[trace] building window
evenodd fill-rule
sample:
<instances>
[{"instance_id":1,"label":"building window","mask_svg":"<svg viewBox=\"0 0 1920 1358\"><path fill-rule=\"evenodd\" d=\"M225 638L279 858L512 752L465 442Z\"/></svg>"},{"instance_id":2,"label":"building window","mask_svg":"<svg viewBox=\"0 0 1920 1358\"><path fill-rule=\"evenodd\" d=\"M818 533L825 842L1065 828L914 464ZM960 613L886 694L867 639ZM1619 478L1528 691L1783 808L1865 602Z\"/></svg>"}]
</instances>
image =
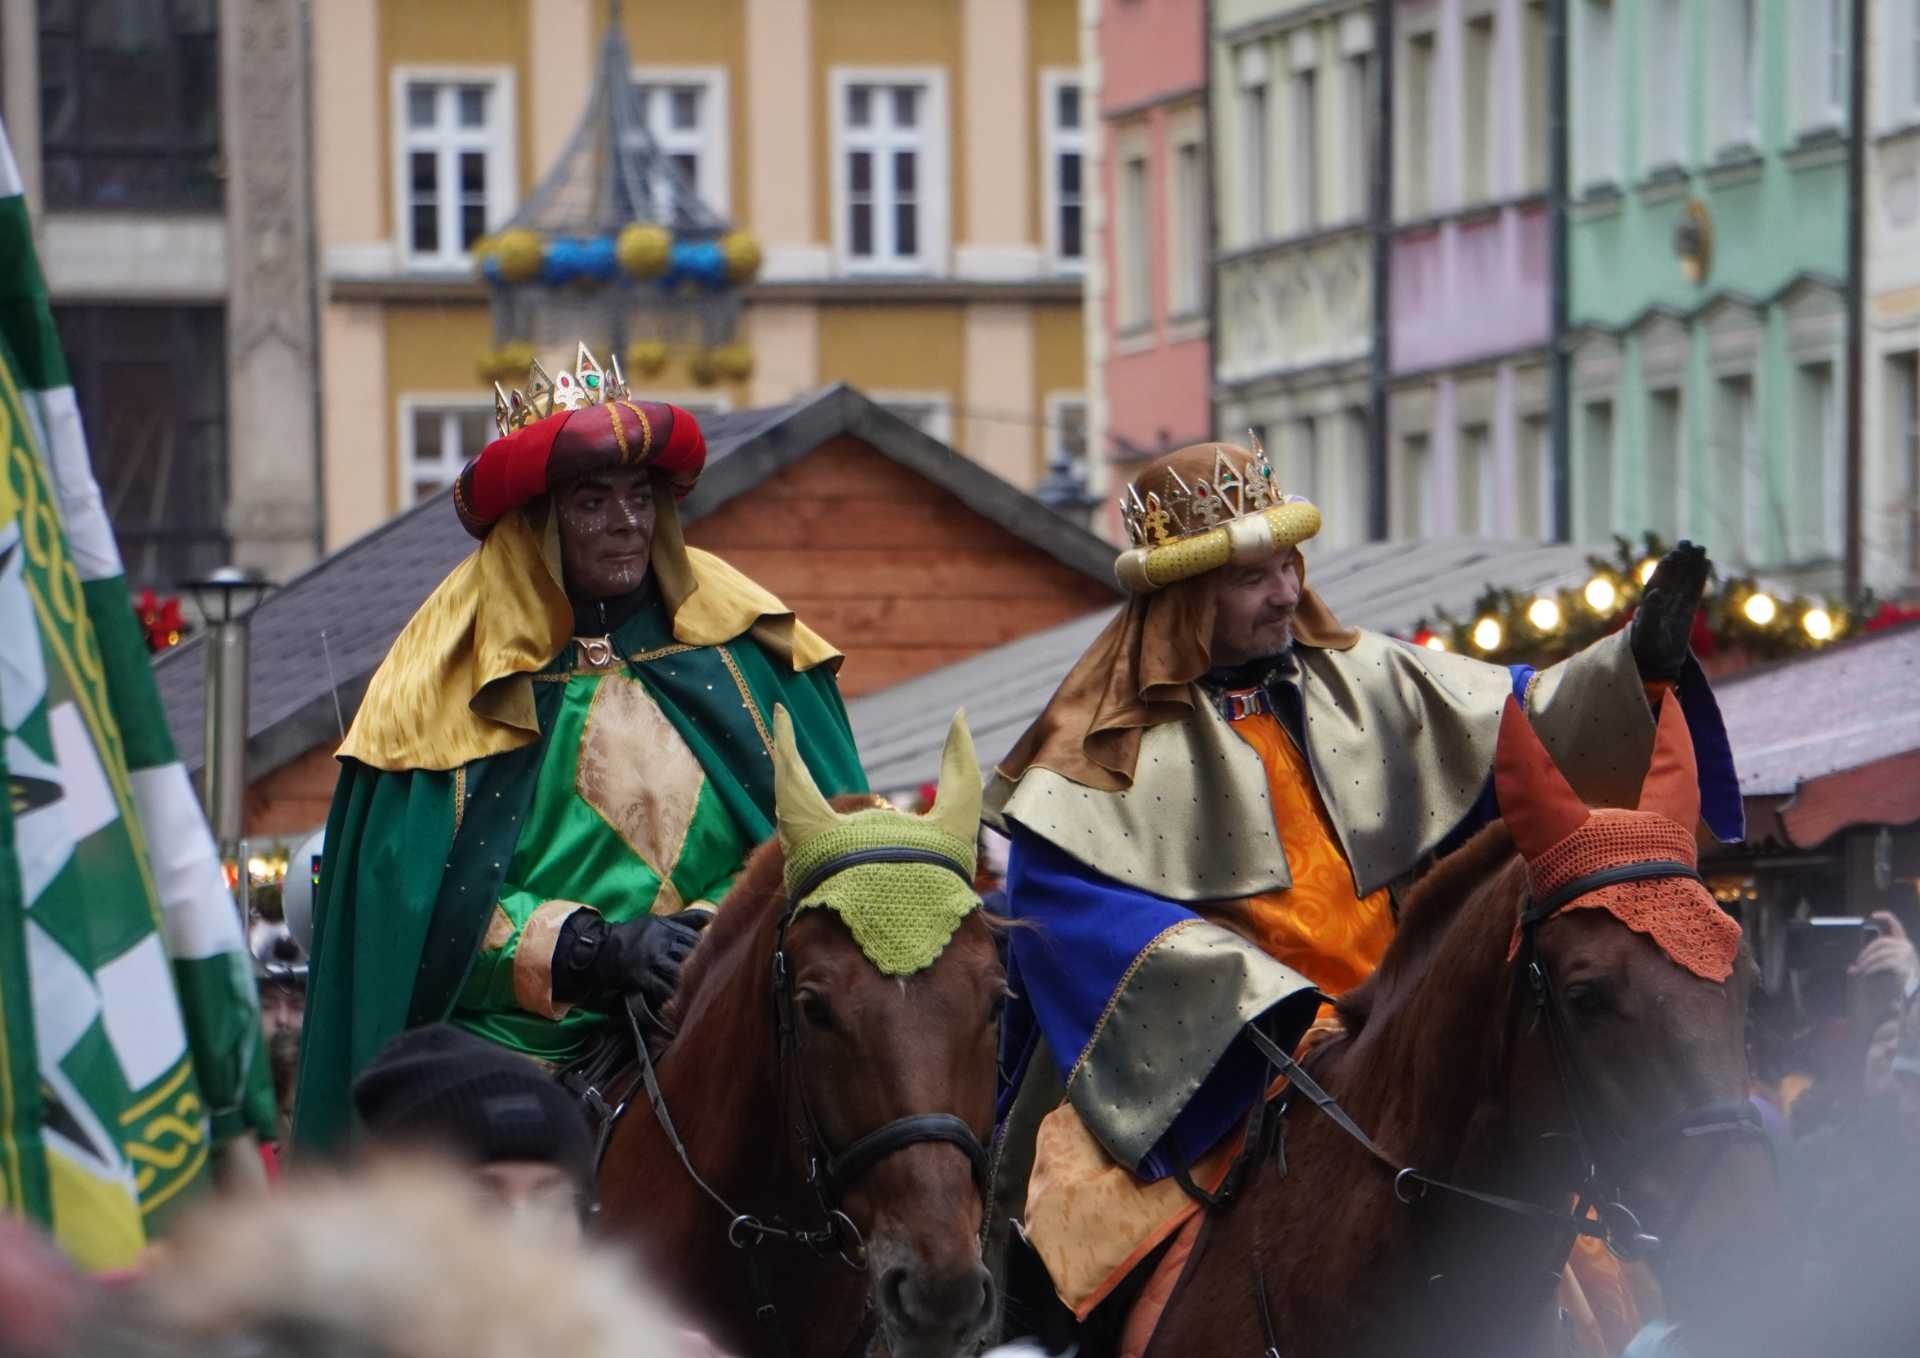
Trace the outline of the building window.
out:
<instances>
[{"instance_id":1,"label":"building window","mask_svg":"<svg viewBox=\"0 0 1920 1358\"><path fill-rule=\"evenodd\" d=\"M513 171L511 73L440 75L397 73L396 109L400 125L397 164L401 236L407 261L416 264L465 267L472 244L506 217L513 206Z\"/></svg>"},{"instance_id":2,"label":"building window","mask_svg":"<svg viewBox=\"0 0 1920 1358\"><path fill-rule=\"evenodd\" d=\"M1576 148L1575 188L1580 189L1615 182L1618 177L1617 153L1619 137L1619 70L1617 62L1614 0L1580 0L1577 39L1581 60L1572 63L1576 111L1580 130Z\"/></svg>"},{"instance_id":3,"label":"building window","mask_svg":"<svg viewBox=\"0 0 1920 1358\"><path fill-rule=\"evenodd\" d=\"M943 443L950 443L952 435L952 411L950 398L945 392L871 392L870 396L879 406L908 423L925 435Z\"/></svg>"},{"instance_id":4,"label":"building window","mask_svg":"<svg viewBox=\"0 0 1920 1358\"><path fill-rule=\"evenodd\" d=\"M1516 460L1517 480L1516 493L1515 536L1522 541L1540 541L1550 538L1553 520L1553 461L1550 423L1545 413L1527 415L1521 422L1520 443Z\"/></svg>"},{"instance_id":5,"label":"building window","mask_svg":"<svg viewBox=\"0 0 1920 1358\"><path fill-rule=\"evenodd\" d=\"M1590 543L1605 543L1615 532L1614 496L1614 473L1616 457L1614 441L1614 413L1611 399L1586 401L1582 409L1581 432L1581 502L1577 515L1583 540Z\"/></svg>"},{"instance_id":6,"label":"building window","mask_svg":"<svg viewBox=\"0 0 1920 1358\"><path fill-rule=\"evenodd\" d=\"M1712 66L1715 85L1713 90L1715 149L1719 151L1750 148L1756 143L1762 36L1756 14L1758 0L1716 0L1712 16L1715 23L1714 51L1719 55Z\"/></svg>"},{"instance_id":7,"label":"building window","mask_svg":"<svg viewBox=\"0 0 1920 1358\"><path fill-rule=\"evenodd\" d=\"M1265 241L1270 235L1268 170L1269 162L1267 88L1264 83L1245 85L1240 92L1240 135L1242 155L1243 214L1243 241L1250 246Z\"/></svg>"},{"instance_id":8,"label":"building window","mask_svg":"<svg viewBox=\"0 0 1920 1358\"><path fill-rule=\"evenodd\" d=\"M676 220L693 215L681 208L681 185L722 218L729 216L730 206L727 73L723 70L642 69L633 72L641 115L652 144L677 174L660 173L648 187L652 202L634 205L636 218L659 220L664 209Z\"/></svg>"},{"instance_id":9,"label":"building window","mask_svg":"<svg viewBox=\"0 0 1920 1358\"><path fill-rule=\"evenodd\" d=\"M1499 123L1493 92L1496 34L1494 14L1486 13L1473 18L1466 24L1465 45L1463 156L1463 198L1468 203L1490 199L1495 191L1493 168L1498 140Z\"/></svg>"},{"instance_id":10,"label":"building window","mask_svg":"<svg viewBox=\"0 0 1920 1358\"><path fill-rule=\"evenodd\" d=\"M1405 85L1399 122L1406 132L1403 142L1405 216L1425 216L1435 208L1432 199L1431 156L1434 136L1433 91L1436 39L1435 34L1429 31L1409 35L1407 42Z\"/></svg>"},{"instance_id":11,"label":"building window","mask_svg":"<svg viewBox=\"0 0 1920 1358\"><path fill-rule=\"evenodd\" d=\"M218 164L220 144L219 4L214 0L150 0L146 3L83 3L79 0L43 0L39 5L38 59L45 203L50 207L128 210L219 209L224 199Z\"/></svg>"},{"instance_id":12,"label":"building window","mask_svg":"<svg viewBox=\"0 0 1920 1358\"><path fill-rule=\"evenodd\" d=\"M1714 462L1712 483L1726 489L1732 502L1715 520L1716 535L1726 539L1725 554L1731 564L1760 565L1766 538L1767 486L1761 452L1752 378L1743 374L1719 378L1716 393L1718 408L1712 434Z\"/></svg>"},{"instance_id":13,"label":"building window","mask_svg":"<svg viewBox=\"0 0 1920 1358\"><path fill-rule=\"evenodd\" d=\"M1841 424L1835 363L1819 362L1800 366L1797 376L1794 493L1791 498L1793 539L1788 546L1789 559L1796 563L1837 560L1841 554L1844 516L1844 451L1841 446Z\"/></svg>"},{"instance_id":14,"label":"building window","mask_svg":"<svg viewBox=\"0 0 1920 1358\"><path fill-rule=\"evenodd\" d=\"M1830 125L1839 125L1845 122L1849 91L1848 26L1847 0L1824 0L1822 39L1824 53L1823 110L1824 121Z\"/></svg>"},{"instance_id":15,"label":"building window","mask_svg":"<svg viewBox=\"0 0 1920 1358\"><path fill-rule=\"evenodd\" d=\"M850 267L863 271L928 271L945 252L945 120L943 75L934 72L910 78L897 75L868 77L836 71L835 115L839 148L836 166L837 220L841 255Z\"/></svg>"},{"instance_id":16,"label":"building window","mask_svg":"<svg viewBox=\"0 0 1920 1358\"><path fill-rule=\"evenodd\" d=\"M1688 96L1688 66L1687 9L1682 0L1648 0L1644 33L1646 91L1643 100L1641 171L1684 164L1687 158Z\"/></svg>"},{"instance_id":17,"label":"building window","mask_svg":"<svg viewBox=\"0 0 1920 1358\"><path fill-rule=\"evenodd\" d=\"M495 436L492 405L458 398L426 399L402 396L403 504L419 503L451 485L466 465Z\"/></svg>"},{"instance_id":18,"label":"building window","mask_svg":"<svg viewBox=\"0 0 1920 1358\"><path fill-rule=\"evenodd\" d=\"M1526 191L1538 191L1546 188L1549 172L1550 130L1547 81L1549 53L1545 0L1528 0L1522 10L1522 45L1521 49L1523 114L1522 147Z\"/></svg>"},{"instance_id":19,"label":"building window","mask_svg":"<svg viewBox=\"0 0 1920 1358\"><path fill-rule=\"evenodd\" d=\"M1078 271L1084 267L1084 213L1083 182L1087 146L1081 85L1076 78L1050 72L1042 78L1042 94L1046 115L1045 149L1047 209L1047 249L1056 272Z\"/></svg>"},{"instance_id":20,"label":"building window","mask_svg":"<svg viewBox=\"0 0 1920 1358\"><path fill-rule=\"evenodd\" d=\"M1292 164L1292 196L1295 205L1294 222L1296 230L1303 232L1314 230L1321 223L1319 147L1320 128L1317 73L1314 67L1295 70L1292 78L1293 106L1291 158Z\"/></svg>"},{"instance_id":21,"label":"building window","mask_svg":"<svg viewBox=\"0 0 1920 1358\"><path fill-rule=\"evenodd\" d=\"M1323 513L1330 515L1331 534L1328 545L1345 545L1365 541L1370 535L1372 465L1369 412L1362 406L1348 408L1340 417L1341 444L1339 457L1342 471L1334 480L1332 495L1336 497L1331 505L1322 505Z\"/></svg>"},{"instance_id":22,"label":"building window","mask_svg":"<svg viewBox=\"0 0 1920 1358\"><path fill-rule=\"evenodd\" d=\"M202 578L228 561L231 546L225 530L227 502L227 416L225 316L219 307L85 306L58 308L55 317L88 441L93 469L133 587L172 590L185 580Z\"/></svg>"},{"instance_id":23,"label":"building window","mask_svg":"<svg viewBox=\"0 0 1920 1358\"><path fill-rule=\"evenodd\" d=\"M1289 446L1286 450L1284 466L1280 473L1281 483L1292 493L1301 495L1317 505L1327 505L1331 489L1326 478L1315 419L1309 417L1292 421L1289 427Z\"/></svg>"},{"instance_id":24,"label":"building window","mask_svg":"<svg viewBox=\"0 0 1920 1358\"><path fill-rule=\"evenodd\" d=\"M1684 460L1682 393L1676 387L1652 391L1649 397L1645 468L1642 483L1648 487L1646 503L1646 527L1669 542L1679 537L1684 517L1683 504L1687 494L1687 471Z\"/></svg>"},{"instance_id":25,"label":"building window","mask_svg":"<svg viewBox=\"0 0 1920 1358\"><path fill-rule=\"evenodd\" d=\"M1084 485L1091 470L1089 455L1087 403L1083 395L1076 394L1050 395L1046 401L1046 437L1049 451L1046 463L1049 468L1059 464L1078 477Z\"/></svg>"},{"instance_id":26,"label":"building window","mask_svg":"<svg viewBox=\"0 0 1920 1358\"><path fill-rule=\"evenodd\" d=\"M1430 535L1432 531L1429 521L1435 499L1430 437L1425 431L1405 433L1400 439L1393 489L1392 523L1394 537L1401 539L1415 539Z\"/></svg>"},{"instance_id":27,"label":"building window","mask_svg":"<svg viewBox=\"0 0 1920 1358\"><path fill-rule=\"evenodd\" d=\"M1345 61L1346 145L1350 147L1355 167L1348 181L1350 188L1349 217L1357 222L1371 216L1373 183L1377 152L1375 144L1375 100L1372 54L1369 50L1349 55Z\"/></svg>"},{"instance_id":28,"label":"building window","mask_svg":"<svg viewBox=\"0 0 1920 1358\"><path fill-rule=\"evenodd\" d=\"M1894 562L1912 578L1920 579L1920 356L1911 351L1890 355L1886 360L1887 484L1893 493L1883 519L1862 527L1878 536L1883 524Z\"/></svg>"},{"instance_id":29,"label":"building window","mask_svg":"<svg viewBox=\"0 0 1920 1358\"><path fill-rule=\"evenodd\" d=\"M1483 422L1461 427L1459 434L1456 475L1458 531L1465 536L1487 536L1495 532L1495 480L1492 463L1492 441L1490 427Z\"/></svg>"},{"instance_id":30,"label":"building window","mask_svg":"<svg viewBox=\"0 0 1920 1358\"><path fill-rule=\"evenodd\" d=\"M1122 329L1142 327L1150 321L1149 296L1150 292L1148 166L1145 156L1135 155L1122 162L1117 246L1120 254L1118 321Z\"/></svg>"},{"instance_id":31,"label":"building window","mask_svg":"<svg viewBox=\"0 0 1920 1358\"><path fill-rule=\"evenodd\" d=\"M1202 144L1188 140L1177 145L1174 155L1174 199L1170 215L1174 225L1173 257L1170 270L1172 312L1177 315L1195 315L1203 309L1208 248L1207 231L1207 188Z\"/></svg>"},{"instance_id":32,"label":"building window","mask_svg":"<svg viewBox=\"0 0 1920 1358\"><path fill-rule=\"evenodd\" d=\"M1910 113L1920 111L1920 0L1909 0L1907 16L1908 31L1907 36L1906 85L1906 107Z\"/></svg>"}]
</instances>

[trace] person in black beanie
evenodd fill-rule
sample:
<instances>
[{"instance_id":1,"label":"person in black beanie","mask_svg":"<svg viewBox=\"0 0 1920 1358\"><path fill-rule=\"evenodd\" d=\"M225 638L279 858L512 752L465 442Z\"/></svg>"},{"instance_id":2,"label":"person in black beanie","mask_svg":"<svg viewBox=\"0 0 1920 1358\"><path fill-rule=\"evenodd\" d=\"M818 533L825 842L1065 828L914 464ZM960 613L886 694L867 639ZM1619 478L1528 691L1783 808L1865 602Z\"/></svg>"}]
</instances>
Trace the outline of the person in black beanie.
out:
<instances>
[{"instance_id":1,"label":"person in black beanie","mask_svg":"<svg viewBox=\"0 0 1920 1358\"><path fill-rule=\"evenodd\" d=\"M584 1116L564 1090L535 1063L446 1023L406 1031L388 1042L353 1084L352 1095L368 1151L429 1151L470 1163L479 1186L519 1219L577 1237L593 1197L593 1148Z\"/></svg>"}]
</instances>

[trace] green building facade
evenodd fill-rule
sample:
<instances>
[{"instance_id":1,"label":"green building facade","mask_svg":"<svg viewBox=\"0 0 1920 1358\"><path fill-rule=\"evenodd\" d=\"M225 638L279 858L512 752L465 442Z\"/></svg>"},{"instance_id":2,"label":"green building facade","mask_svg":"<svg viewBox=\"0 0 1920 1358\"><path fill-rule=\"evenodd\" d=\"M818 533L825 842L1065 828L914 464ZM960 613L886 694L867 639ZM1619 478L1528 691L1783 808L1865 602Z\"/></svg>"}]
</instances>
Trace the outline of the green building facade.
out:
<instances>
[{"instance_id":1,"label":"green building facade","mask_svg":"<svg viewBox=\"0 0 1920 1358\"><path fill-rule=\"evenodd\" d=\"M1570 32L1569 210L1572 538L1589 541L1650 530L1704 541L1726 565L1791 574L1811 585L1837 584L1844 541L1844 313L1848 80L1846 0L1567 0Z\"/></svg>"}]
</instances>

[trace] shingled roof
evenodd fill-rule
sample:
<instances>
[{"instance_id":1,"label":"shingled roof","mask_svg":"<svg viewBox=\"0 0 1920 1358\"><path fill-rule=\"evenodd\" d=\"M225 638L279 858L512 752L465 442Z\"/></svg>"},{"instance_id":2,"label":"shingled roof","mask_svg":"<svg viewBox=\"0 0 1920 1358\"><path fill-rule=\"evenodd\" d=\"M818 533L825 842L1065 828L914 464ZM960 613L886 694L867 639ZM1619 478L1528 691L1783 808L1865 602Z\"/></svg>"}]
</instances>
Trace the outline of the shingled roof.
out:
<instances>
[{"instance_id":1,"label":"shingled roof","mask_svg":"<svg viewBox=\"0 0 1920 1358\"><path fill-rule=\"evenodd\" d=\"M251 648L247 765L255 778L336 736L355 711L369 679L398 634L434 587L474 548L443 491L334 553L272 594L254 615ZM683 519L694 523L836 437L851 436L943 488L983 517L1073 569L1111 586L1114 549L1095 535L1055 514L1036 500L842 383L784 405L719 414L703 419L710 459L701 483L682 505ZM197 636L156 658L155 671L169 727L187 767L198 768L203 759L204 639Z\"/></svg>"}]
</instances>

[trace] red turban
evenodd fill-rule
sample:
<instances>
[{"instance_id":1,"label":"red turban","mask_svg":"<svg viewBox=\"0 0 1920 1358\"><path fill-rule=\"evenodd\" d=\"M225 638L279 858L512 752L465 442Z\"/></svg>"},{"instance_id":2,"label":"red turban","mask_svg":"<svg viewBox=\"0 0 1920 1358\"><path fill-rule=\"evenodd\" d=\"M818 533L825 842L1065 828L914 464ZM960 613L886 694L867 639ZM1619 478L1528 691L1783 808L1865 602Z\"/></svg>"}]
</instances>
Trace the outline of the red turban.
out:
<instances>
[{"instance_id":1,"label":"red turban","mask_svg":"<svg viewBox=\"0 0 1920 1358\"><path fill-rule=\"evenodd\" d=\"M493 524L508 511L583 474L623 467L649 467L667 478L677 499L688 493L697 481L706 461L706 442L695 418L682 408L664 403L621 400L553 413L491 442L463 471L454 486L454 501L463 526L476 538L484 538Z\"/></svg>"}]
</instances>

